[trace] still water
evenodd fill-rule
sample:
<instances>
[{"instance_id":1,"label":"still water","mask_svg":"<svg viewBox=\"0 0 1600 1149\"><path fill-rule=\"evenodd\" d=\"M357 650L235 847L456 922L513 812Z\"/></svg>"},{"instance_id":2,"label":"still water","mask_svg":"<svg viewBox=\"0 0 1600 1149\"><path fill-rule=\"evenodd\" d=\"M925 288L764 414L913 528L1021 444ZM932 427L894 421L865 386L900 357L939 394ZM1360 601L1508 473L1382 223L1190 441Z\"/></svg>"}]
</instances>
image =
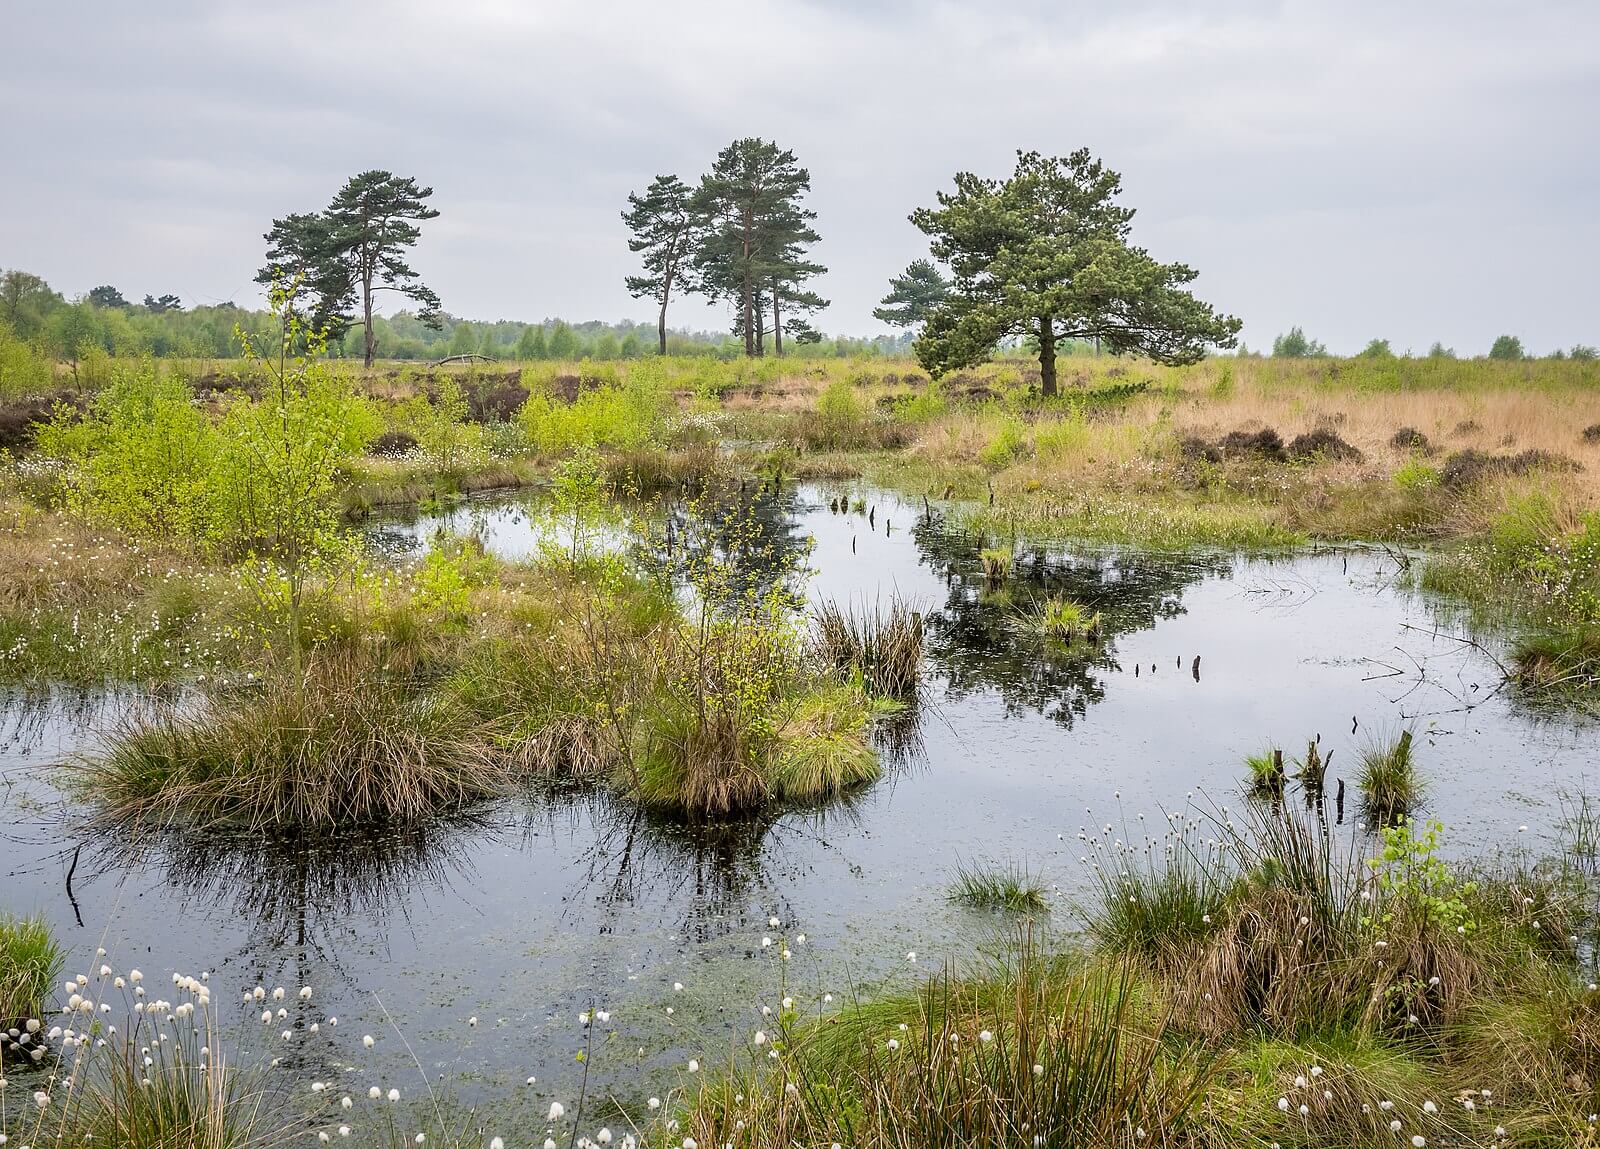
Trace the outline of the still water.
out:
<instances>
[{"instance_id":1,"label":"still water","mask_svg":"<svg viewBox=\"0 0 1600 1149\"><path fill-rule=\"evenodd\" d=\"M896 595L925 611L929 687L918 730L885 750L892 763L883 780L846 803L703 831L644 815L601 794L580 792L493 803L463 817L379 839L286 843L172 838L132 842L85 835L48 767L87 750L118 707L102 699L0 711L0 909L45 912L72 950L69 972L96 964L96 947L164 982L169 971L208 972L229 1017L242 988L313 985L315 1003L292 1010L290 1041L240 1015L237 1039L245 1050L358 1090L378 1082L420 1097L425 1074L435 1090L527 1116L574 1092L586 1039L576 1015L594 1007L611 1013L589 1052L590 1093L631 1099L671 1084L691 1054L719 1062L760 1023L760 1004L847 994L970 956L999 926L994 917L949 906L944 891L959 861L1021 862L1050 885L1054 928L1070 932L1083 882L1078 832L1153 824L1186 802L1238 804L1243 755L1275 742L1293 754L1317 733L1333 756L1328 778L1349 777L1368 738L1414 727L1430 814L1446 823L1451 851L1475 854L1549 840L1561 791L1594 786L1600 771L1600 727L1527 709L1505 688L1491 654L1456 637L1441 606L1410 590L1391 555L1361 551L1301 554L1272 560L1019 545L1008 602L985 592L977 551L1000 542L958 533L916 504L879 489L802 485L750 496L762 559L748 577L784 579L801 596L869 608ZM374 545L404 561L441 529L480 535L490 551L513 560L566 537L529 496L465 504L439 516L374 528ZM1015 612L1053 594L1101 611L1109 638L1092 657L1064 658L1017 634ZM652 517L650 544L618 525L603 540L671 563L695 535L683 507Z\"/></svg>"}]
</instances>

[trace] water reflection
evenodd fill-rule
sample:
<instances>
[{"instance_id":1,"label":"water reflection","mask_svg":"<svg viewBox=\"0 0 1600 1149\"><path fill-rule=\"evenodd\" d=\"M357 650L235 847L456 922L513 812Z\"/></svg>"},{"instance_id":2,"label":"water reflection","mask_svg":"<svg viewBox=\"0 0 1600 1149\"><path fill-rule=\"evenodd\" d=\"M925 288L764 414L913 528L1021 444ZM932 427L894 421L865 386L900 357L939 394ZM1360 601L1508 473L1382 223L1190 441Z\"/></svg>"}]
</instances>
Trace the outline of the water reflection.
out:
<instances>
[{"instance_id":1,"label":"water reflection","mask_svg":"<svg viewBox=\"0 0 1600 1149\"><path fill-rule=\"evenodd\" d=\"M585 811L595 830L593 842L579 854L580 876L572 892L603 911L600 932L607 933L633 918L618 911L643 908L676 921L678 934L699 944L722 937L751 923L766 893L803 880L812 864L808 855L837 833L857 827L856 799L847 798L816 809L749 816L717 823L693 823L596 794Z\"/></svg>"},{"instance_id":2,"label":"water reflection","mask_svg":"<svg viewBox=\"0 0 1600 1149\"><path fill-rule=\"evenodd\" d=\"M93 838L94 862L89 881L143 871L160 879L186 913L199 917L220 913L246 925L246 935L236 954L260 968L260 978L298 977L306 985L305 962L342 972L339 955L367 923L386 925L391 914L409 925L412 908L435 894L449 895L458 883L469 888L480 878L472 862L478 849L505 831L482 811L373 832L254 834L232 834L129 825L98 829Z\"/></svg>"}]
</instances>

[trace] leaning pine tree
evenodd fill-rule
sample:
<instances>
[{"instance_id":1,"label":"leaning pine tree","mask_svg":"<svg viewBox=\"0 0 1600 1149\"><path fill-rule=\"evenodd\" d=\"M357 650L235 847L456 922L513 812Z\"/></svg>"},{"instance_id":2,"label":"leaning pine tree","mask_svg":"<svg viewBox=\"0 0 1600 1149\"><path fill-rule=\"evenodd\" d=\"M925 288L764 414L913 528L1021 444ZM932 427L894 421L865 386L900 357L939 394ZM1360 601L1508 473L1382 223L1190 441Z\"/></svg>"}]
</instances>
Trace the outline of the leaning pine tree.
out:
<instances>
[{"instance_id":1,"label":"leaning pine tree","mask_svg":"<svg viewBox=\"0 0 1600 1149\"><path fill-rule=\"evenodd\" d=\"M629 209L621 215L630 232L629 249L641 256L644 274L626 277L625 284L633 298L650 298L658 307L658 342L660 355L667 355L667 310L675 289L688 290L690 285L691 256L698 241L698 217L691 209L692 190L675 175L658 175L642 194L634 193L628 196Z\"/></svg>"},{"instance_id":2,"label":"leaning pine tree","mask_svg":"<svg viewBox=\"0 0 1600 1149\"><path fill-rule=\"evenodd\" d=\"M954 275L948 296L929 312L916 348L919 361L934 376L983 361L1003 338L1020 336L1037 345L1043 395L1057 394L1056 347L1062 339L1097 339L1113 353L1141 355L1162 363L1183 364L1199 361L1208 346L1234 347L1241 321L1220 314L1182 288L1198 275L1184 264L1161 264L1127 241L1134 210L1116 204L1121 178L1081 149L1061 159L1020 151L1013 175L1001 182L962 172L955 176L955 192L938 194L939 207L913 211L910 221L931 238L931 251Z\"/></svg>"}]
</instances>

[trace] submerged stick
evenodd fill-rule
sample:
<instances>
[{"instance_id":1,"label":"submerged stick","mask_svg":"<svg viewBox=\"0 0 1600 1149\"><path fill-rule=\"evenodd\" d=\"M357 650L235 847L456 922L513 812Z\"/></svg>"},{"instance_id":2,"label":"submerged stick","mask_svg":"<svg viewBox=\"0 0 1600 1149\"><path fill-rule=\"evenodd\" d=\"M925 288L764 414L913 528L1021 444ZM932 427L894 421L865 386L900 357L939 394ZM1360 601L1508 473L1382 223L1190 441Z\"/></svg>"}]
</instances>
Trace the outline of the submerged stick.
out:
<instances>
[{"instance_id":1,"label":"submerged stick","mask_svg":"<svg viewBox=\"0 0 1600 1149\"><path fill-rule=\"evenodd\" d=\"M71 862L65 878L65 886L67 895L74 912L78 926L82 928L83 922L80 909L72 888L72 878L79 860L81 844L76 844L74 848Z\"/></svg>"}]
</instances>

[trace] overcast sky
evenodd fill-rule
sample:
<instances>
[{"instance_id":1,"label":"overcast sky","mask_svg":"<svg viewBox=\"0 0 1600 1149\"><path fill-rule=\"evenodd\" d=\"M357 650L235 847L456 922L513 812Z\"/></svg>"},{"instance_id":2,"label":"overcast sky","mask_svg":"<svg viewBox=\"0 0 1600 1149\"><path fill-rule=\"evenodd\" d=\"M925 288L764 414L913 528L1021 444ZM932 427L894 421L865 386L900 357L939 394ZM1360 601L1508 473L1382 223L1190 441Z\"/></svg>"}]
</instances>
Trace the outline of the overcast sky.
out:
<instances>
[{"instance_id":1,"label":"overcast sky","mask_svg":"<svg viewBox=\"0 0 1600 1149\"><path fill-rule=\"evenodd\" d=\"M794 150L812 174L828 332L880 332L870 313L891 275L927 248L905 217L962 169L1003 176L1019 147L1061 154L1085 145L1122 174L1137 243L1199 269L1198 294L1245 321L1244 340L1259 347L1293 323L1344 352L1377 335L1421 352L1436 338L1467 354L1512 331L1534 350L1600 341L1600 2L1434 0L995 2L739 0L419 0L391 3L0 0L7 49L1 74L0 267L26 267L71 296L108 282L133 298L173 291L192 303L259 300L252 281L273 216L322 207L351 173L384 167L431 185L441 218L428 224L413 263L452 313L472 318L653 318L621 285L632 265L618 211L658 171L695 179L730 138L760 134ZM723 328L723 313L694 305L676 311L675 326Z\"/></svg>"}]
</instances>

